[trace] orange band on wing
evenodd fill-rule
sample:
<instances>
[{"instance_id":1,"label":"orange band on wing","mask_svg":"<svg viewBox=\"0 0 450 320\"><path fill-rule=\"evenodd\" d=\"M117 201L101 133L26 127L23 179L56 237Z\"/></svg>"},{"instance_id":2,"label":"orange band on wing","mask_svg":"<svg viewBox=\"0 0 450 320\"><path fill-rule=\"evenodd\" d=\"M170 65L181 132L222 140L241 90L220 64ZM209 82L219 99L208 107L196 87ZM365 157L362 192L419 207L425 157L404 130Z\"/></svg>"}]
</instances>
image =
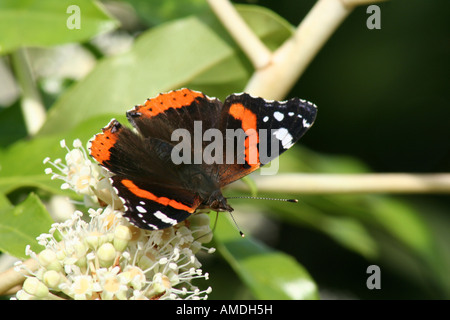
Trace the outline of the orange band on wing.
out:
<instances>
[{"instance_id":1,"label":"orange band on wing","mask_svg":"<svg viewBox=\"0 0 450 320\"><path fill-rule=\"evenodd\" d=\"M96 135L94 139L91 142L90 153L98 162L102 164L106 161L110 160L110 150L115 144L117 140L120 129L121 131L121 126L116 120L112 120L108 126L102 129L102 133Z\"/></svg>"},{"instance_id":2,"label":"orange band on wing","mask_svg":"<svg viewBox=\"0 0 450 320\"><path fill-rule=\"evenodd\" d=\"M245 159L247 163L251 165L255 165L259 164L259 154L257 146L259 142L259 136L257 132L257 118L256 114L239 103L235 103L230 106L229 114L242 123L242 128L248 136L245 141ZM256 152L251 154L251 151Z\"/></svg>"},{"instance_id":3,"label":"orange band on wing","mask_svg":"<svg viewBox=\"0 0 450 320\"><path fill-rule=\"evenodd\" d=\"M144 105L140 105L135 107L134 111L140 113L146 117L152 117L157 115L171 108L175 109L184 107L190 105L196 98L205 96L200 92L196 92L185 88L167 93L161 94L154 98L147 100Z\"/></svg>"},{"instance_id":4,"label":"orange band on wing","mask_svg":"<svg viewBox=\"0 0 450 320\"><path fill-rule=\"evenodd\" d=\"M130 180L125 179L120 182L129 189L128 190L137 196L143 198L156 202L165 206L169 206L176 209L186 211L190 213L194 212L196 208L192 208L174 200L164 197L158 197L152 193L146 190L141 189L137 186Z\"/></svg>"}]
</instances>

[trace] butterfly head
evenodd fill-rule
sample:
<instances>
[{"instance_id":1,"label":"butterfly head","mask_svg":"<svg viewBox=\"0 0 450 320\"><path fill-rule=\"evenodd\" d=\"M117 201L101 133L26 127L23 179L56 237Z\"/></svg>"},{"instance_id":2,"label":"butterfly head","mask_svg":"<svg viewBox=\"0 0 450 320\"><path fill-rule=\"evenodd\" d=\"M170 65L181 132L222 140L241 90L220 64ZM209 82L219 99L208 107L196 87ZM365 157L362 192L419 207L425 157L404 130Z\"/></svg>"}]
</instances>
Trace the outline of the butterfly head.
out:
<instances>
[{"instance_id":1,"label":"butterfly head","mask_svg":"<svg viewBox=\"0 0 450 320\"><path fill-rule=\"evenodd\" d=\"M220 190L215 190L204 204L213 210L218 211L225 211L232 212L234 209L228 204L226 199L222 194Z\"/></svg>"}]
</instances>

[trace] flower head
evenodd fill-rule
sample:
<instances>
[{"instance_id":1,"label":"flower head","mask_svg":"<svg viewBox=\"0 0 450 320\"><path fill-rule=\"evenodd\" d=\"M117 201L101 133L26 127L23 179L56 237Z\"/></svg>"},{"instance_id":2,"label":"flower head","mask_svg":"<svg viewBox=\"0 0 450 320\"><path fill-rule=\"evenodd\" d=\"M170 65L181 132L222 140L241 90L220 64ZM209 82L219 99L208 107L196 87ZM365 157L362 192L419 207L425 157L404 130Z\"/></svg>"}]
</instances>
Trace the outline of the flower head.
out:
<instances>
[{"instance_id":1,"label":"flower head","mask_svg":"<svg viewBox=\"0 0 450 320\"><path fill-rule=\"evenodd\" d=\"M66 145L65 139L60 141L60 146L68 151L65 157L65 163L59 158L53 161L48 157L43 160L44 164L50 164L53 168L49 167L45 169L45 173L52 175L51 179L59 179L64 181L60 188L64 190L70 189L84 196L85 204L90 205L100 202L113 205L117 210L123 205L113 190L109 178L113 175L96 163L92 162L80 140L76 139L73 143L73 150Z\"/></svg>"},{"instance_id":2,"label":"flower head","mask_svg":"<svg viewBox=\"0 0 450 320\"><path fill-rule=\"evenodd\" d=\"M188 223L181 223L168 230L149 231L137 229L122 218L121 213L108 206L104 209L90 210L90 222L85 222L80 211L74 212L71 219L62 223L55 223L49 233L39 236L39 243L45 246L44 250L37 254L28 249L28 255L37 260L40 267L36 272L27 271L32 274L27 280L28 286L23 287L24 292L17 293L17 298L49 298L50 292L58 296L63 294L73 299L173 299L184 298L193 299L206 298L211 289L201 291L190 284L192 280L198 278L208 279L208 273L203 274L200 263L191 249L200 246L188 231ZM17 269L25 269L24 264L17 264ZM127 235L124 239L123 234Z\"/></svg>"},{"instance_id":3,"label":"flower head","mask_svg":"<svg viewBox=\"0 0 450 320\"><path fill-rule=\"evenodd\" d=\"M71 151L62 140L61 147L68 149L64 165L60 159L53 161L48 158L43 161L57 169L58 173L54 173L52 168L47 168L45 172L55 178L63 180L62 189L70 189L85 196L85 202L98 207L87 209L88 217L76 209L68 220L60 223L54 223L48 233L40 235L37 240L45 249L36 253L27 248L26 253L40 264L37 271L28 270L24 264L18 263L15 269L25 271L28 275L22 289L16 295L16 299L36 299L67 298L80 300L93 299L206 299L212 288L201 290L191 284L192 280L197 278L208 279L208 273L203 273L200 262L195 255L200 249L213 253L213 249L204 248L203 244L211 240L208 215L204 213L195 214L190 218L168 229L152 231L139 229L129 223L123 216L123 208L109 181L111 174L89 159L79 140L75 140Z\"/></svg>"}]
</instances>

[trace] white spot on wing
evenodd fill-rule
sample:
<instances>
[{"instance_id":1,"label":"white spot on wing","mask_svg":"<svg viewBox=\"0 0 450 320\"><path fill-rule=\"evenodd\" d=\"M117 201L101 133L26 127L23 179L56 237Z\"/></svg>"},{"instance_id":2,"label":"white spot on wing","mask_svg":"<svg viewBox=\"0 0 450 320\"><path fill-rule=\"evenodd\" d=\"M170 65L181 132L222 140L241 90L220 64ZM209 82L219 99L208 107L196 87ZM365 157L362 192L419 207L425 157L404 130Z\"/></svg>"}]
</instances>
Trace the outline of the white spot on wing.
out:
<instances>
[{"instance_id":1,"label":"white spot on wing","mask_svg":"<svg viewBox=\"0 0 450 320\"><path fill-rule=\"evenodd\" d=\"M290 148L293 144L293 138L286 128L281 128L274 131L273 134L277 139L281 141L283 148L286 149Z\"/></svg>"},{"instance_id":2,"label":"white spot on wing","mask_svg":"<svg viewBox=\"0 0 450 320\"><path fill-rule=\"evenodd\" d=\"M136 206L136 210L140 212L141 213L147 213L147 210L141 206Z\"/></svg>"},{"instance_id":3,"label":"white spot on wing","mask_svg":"<svg viewBox=\"0 0 450 320\"><path fill-rule=\"evenodd\" d=\"M267 122L269 119L268 115L267 117L266 115L263 119L263 122Z\"/></svg>"},{"instance_id":4,"label":"white spot on wing","mask_svg":"<svg viewBox=\"0 0 450 320\"><path fill-rule=\"evenodd\" d=\"M166 215L160 211L156 211L154 214L154 216L162 221L162 222L167 223L173 225L177 224L178 222L177 220L170 218Z\"/></svg>"},{"instance_id":5,"label":"white spot on wing","mask_svg":"<svg viewBox=\"0 0 450 320\"><path fill-rule=\"evenodd\" d=\"M284 118L284 114L278 111L276 111L275 113L274 111L274 115L273 113L275 119L278 121L282 121Z\"/></svg>"}]
</instances>

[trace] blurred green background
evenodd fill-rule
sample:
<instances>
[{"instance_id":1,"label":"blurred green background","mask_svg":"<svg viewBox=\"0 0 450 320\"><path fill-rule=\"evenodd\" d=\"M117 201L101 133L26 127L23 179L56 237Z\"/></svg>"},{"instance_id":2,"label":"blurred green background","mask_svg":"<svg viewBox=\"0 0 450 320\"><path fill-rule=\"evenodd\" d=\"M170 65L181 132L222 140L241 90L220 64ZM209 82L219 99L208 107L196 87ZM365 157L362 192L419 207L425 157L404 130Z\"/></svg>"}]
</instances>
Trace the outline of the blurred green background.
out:
<instances>
[{"instance_id":1,"label":"blurred green background","mask_svg":"<svg viewBox=\"0 0 450 320\"><path fill-rule=\"evenodd\" d=\"M319 107L318 118L312 130L302 139L301 144L328 156L345 157L361 160L371 172L450 172L450 24L447 13L450 8L449 1L394 0L376 4L381 8L381 30L368 30L365 26L367 17L366 6L357 7L322 49L288 96L300 96L315 102ZM409 260L398 251L397 243L388 241L380 254L380 259L375 262L382 269L382 290L367 290L365 283L367 265L374 262L344 248L315 230L283 223L277 248L296 256L312 275L313 279L333 297L337 294L370 299L449 298L450 210L450 199L448 195L402 195L389 198L413 208L415 214L429 231L440 252L429 252L443 269L442 277L435 286L428 276L437 277L437 271L420 265L419 261ZM259 4L270 8L294 25L298 24L315 1L258 1ZM415 236L406 223L399 220L398 227ZM387 239L380 240L378 231L369 230L378 234L376 238L379 245ZM416 268L416 276L408 273ZM394 215L400 211L392 210ZM344 208L341 213L347 215Z\"/></svg>"},{"instance_id":2,"label":"blurred green background","mask_svg":"<svg viewBox=\"0 0 450 320\"><path fill-rule=\"evenodd\" d=\"M21 205L29 192L36 192L44 203L54 194L64 194L57 183L44 175L42 161L46 156L63 157L58 140L79 138L86 142L115 116L125 123L124 111L161 92L186 86L222 99L229 94L242 91L253 70L249 62L210 11L206 3L200 0L157 0L101 1L101 8L88 1L9 1L0 1L0 83L0 165L0 213L6 213ZM265 201L234 200L235 218L248 237L242 241L237 231L221 215L212 245L218 248L218 254L201 257L204 271L210 273L211 299L293 298L353 299L450 299L450 201L448 195L341 195L263 194L263 196L297 197L301 202L297 205ZM381 10L381 30L368 30L366 6L356 8L318 54L286 98L296 96L315 102L319 108L318 119L309 133L280 160L281 172L357 173L362 172L448 172L450 168L450 75L450 23L448 19L450 4L447 0L394 0L377 4ZM236 1L240 14L272 50L283 43L316 1ZM48 112L48 117L39 133L29 138L20 107L21 99L31 93L19 89L23 84L18 75L22 61L19 46L33 46L27 52L40 98ZM283 271L316 284L318 292L303 294L283 289ZM68 30L65 26L68 3L81 6L81 30ZM368 266L373 264L381 267L381 290L369 290L366 285ZM262 272L249 259L253 251L270 271ZM0 233L0 250L7 252L7 244L2 243ZM230 189L229 195L243 195Z\"/></svg>"}]
</instances>

